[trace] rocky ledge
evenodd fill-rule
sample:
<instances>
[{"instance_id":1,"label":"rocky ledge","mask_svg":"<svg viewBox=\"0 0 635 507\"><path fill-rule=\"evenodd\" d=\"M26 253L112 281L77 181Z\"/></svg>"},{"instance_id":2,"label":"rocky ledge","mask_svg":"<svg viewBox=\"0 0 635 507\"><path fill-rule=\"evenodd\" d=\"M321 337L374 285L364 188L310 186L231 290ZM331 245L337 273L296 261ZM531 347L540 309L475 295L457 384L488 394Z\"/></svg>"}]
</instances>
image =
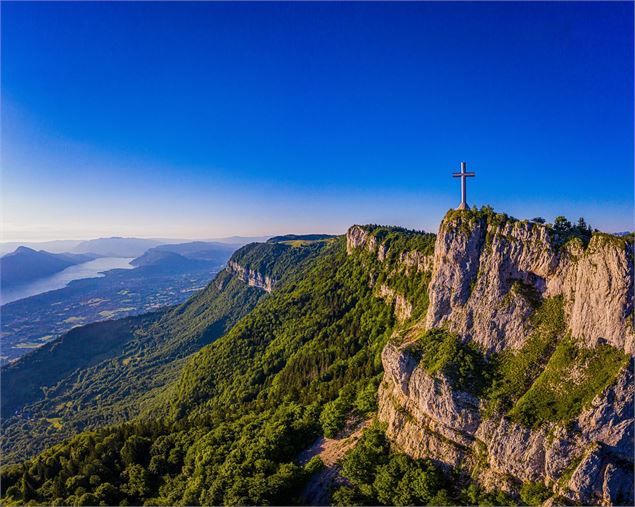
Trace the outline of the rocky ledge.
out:
<instances>
[{"instance_id":1,"label":"rocky ledge","mask_svg":"<svg viewBox=\"0 0 635 507\"><path fill-rule=\"evenodd\" d=\"M561 244L557 234L544 225L510 219L502 214L496 220L468 211L450 213L442 222L435 246L433 275L429 288L430 302L426 322L428 328L445 326L468 340L473 340L490 352L497 352L508 348L519 349L529 336L528 318L534 309L535 300L560 295L564 296L566 320L571 335L580 338L590 347L605 342L632 354L634 340L633 321L633 247L627 240L600 233L593 234L587 246L577 238Z\"/></svg>"},{"instance_id":2,"label":"rocky ledge","mask_svg":"<svg viewBox=\"0 0 635 507\"><path fill-rule=\"evenodd\" d=\"M248 268L245 268L234 261L230 260L227 265L227 270L239 277L239 278L250 286L257 287L271 293L277 281L269 276Z\"/></svg>"}]
</instances>

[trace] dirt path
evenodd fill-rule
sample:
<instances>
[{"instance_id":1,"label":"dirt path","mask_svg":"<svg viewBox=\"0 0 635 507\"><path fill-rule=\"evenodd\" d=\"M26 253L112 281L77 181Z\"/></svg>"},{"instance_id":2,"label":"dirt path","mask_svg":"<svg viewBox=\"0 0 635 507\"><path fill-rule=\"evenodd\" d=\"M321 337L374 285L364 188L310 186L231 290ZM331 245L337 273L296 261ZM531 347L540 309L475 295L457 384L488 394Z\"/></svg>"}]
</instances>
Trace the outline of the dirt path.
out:
<instances>
[{"instance_id":1,"label":"dirt path","mask_svg":"<svg viewBox=\"0 0 635 507\"><path fill-rule=\"evenodd\" d=\"M349 422L344 430L335 438L319 437L313 445L301 453L298 458L300 464L305 464L315 456L320 456L325 466L323 470L314 474L304 488L302 495L306 505L329 505L329 494L332 487L343 481L339 474L341 467L340 462L347 452L354 447L361 436L363 429L370 425L371 420L358 420Z\"/></svg>"}]
</instances>

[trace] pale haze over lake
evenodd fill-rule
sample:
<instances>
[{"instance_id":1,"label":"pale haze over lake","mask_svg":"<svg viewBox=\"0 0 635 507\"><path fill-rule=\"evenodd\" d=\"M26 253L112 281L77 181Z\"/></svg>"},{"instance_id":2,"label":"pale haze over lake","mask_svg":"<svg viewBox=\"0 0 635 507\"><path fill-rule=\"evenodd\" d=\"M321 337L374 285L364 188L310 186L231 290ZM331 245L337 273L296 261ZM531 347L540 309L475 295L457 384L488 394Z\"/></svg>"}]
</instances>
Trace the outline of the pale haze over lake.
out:
<instances>
[{"instance_id":1,"label":"pale haze over lake","mask_svg":"<svg viewBox=\"0 0 635 507\"><path fill-rule=\"evenodd\" d=\"M68 267L62 271L49 276L43 277L34 281L14 287L2 288L0 294L0 303L3 305L14 301L46 292L66 287L71 281L82 279L100 277L104 276L103 272L113 269L131 269L134 267L130 264L131 258L109 257L104 257Z\"/></svg>"}]
</instances>

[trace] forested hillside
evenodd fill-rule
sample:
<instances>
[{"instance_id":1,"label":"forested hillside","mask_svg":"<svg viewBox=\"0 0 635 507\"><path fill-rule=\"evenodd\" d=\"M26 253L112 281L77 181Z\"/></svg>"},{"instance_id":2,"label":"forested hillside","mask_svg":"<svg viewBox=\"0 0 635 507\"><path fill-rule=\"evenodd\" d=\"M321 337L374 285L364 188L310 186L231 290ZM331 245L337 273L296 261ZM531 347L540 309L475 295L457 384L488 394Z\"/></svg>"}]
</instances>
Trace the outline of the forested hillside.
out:
<instances>
[{"instance_id":1,"label":"forested hillside","mask_svg":"<svg viewBox=\"0 0 635 507\"><path fill-rule=\"evenodd\" d=\"M295 263L296 270L273 292L226 334L188 359L178 379L153 400L153 418L138 418L136 422L87 432L48 450L26 464L3 468L3 478L8 498L21 502L32 500L71 503L127 502L138 503L153 498L152 502L196 504L240 503L245 504L290 503L298 494L309 473L296 464L297 455L321 433L335 434L352 413L364 417L376 411L376 391L381 378L381 351L397 323L391 307L375 294L372 281L382 272L386 282L409 288L400 281L401 253L417 249L429 255L433 249L434 235L369 227L372 232L395 242L389 262L382 265L369 255L348 256L345 238L298 247L274 244L256 247L274 249L283 266L288 262L283 253L297 256L300 248L319 253L313 260ZM271 265L261 260L257 265L250 255L236 256L235 262L249 262L261 269Z\"/></svg>"},{"instance_id":2,"label":"forested hillside","mask_svg":"<svg viewBox=\"0 0 635 507\"><path fill-rule=\"evenodd\" d=\"M227 271L222 271L206 289L183 304L168 311L80 327L2 369L2 411L3 423L2 446L4 462L28 457L47 446L84 429L127 420L145 411L162 411L163 407L153 401L178 375L187 357L224 334L256 305L265 294L262 290L247 286ZM286 246L279 256L284 263L285 255L292 255L293 263L285 263L289 275L305 261L318 253L321 245L296 250ZM241 248L231 257L240 260L247 255L257 259L250 251L260 245L254 244ZM280 269L279 276L284 277L285 273Z\"/></svg>"}]
</instances>

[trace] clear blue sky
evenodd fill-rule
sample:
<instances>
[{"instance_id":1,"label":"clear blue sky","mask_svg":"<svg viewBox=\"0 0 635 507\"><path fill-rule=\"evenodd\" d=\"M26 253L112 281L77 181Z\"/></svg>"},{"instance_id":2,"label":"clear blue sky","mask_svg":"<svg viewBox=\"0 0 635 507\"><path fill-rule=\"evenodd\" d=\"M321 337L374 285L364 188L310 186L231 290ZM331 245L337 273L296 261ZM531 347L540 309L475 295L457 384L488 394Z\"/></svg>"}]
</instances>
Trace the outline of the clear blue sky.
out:
<instances>
[{"instance_id":1,"label":"clear blue sky","mask_svg":"<svg viewBox=\"0 0 635 507\"><path fill-rule=\"evenodd\" d=\"M468 203L487 204L521 218L583 215L595 227L612 231L633 229L633 7L631 3L283 3L279 4L169 3L2 3L2 172L5 240L78 238L112 235L204 237L293 232L343 232L352 223L388 223L435 231L443 214L459 202L459 182L450 175L463 159L478 176L468 182Z\"/></svg>"}]
</instances>

